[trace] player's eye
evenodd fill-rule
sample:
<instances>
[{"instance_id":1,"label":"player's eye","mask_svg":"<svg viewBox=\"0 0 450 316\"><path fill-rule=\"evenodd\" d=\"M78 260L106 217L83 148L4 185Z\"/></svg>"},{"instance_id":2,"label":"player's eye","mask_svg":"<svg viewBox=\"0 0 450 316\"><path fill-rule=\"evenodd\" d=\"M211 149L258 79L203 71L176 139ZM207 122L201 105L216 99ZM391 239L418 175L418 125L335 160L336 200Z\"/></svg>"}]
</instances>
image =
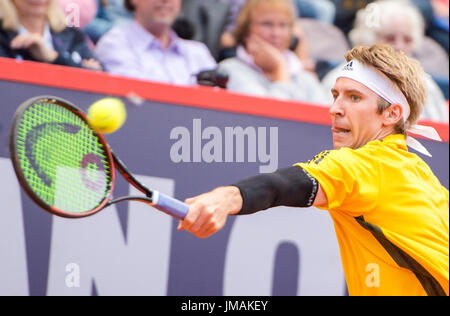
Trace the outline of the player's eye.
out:
<instances>
[{"instance_id":1,"label":"player's eye","mask_svg":"<svg viewBox=\"0 0 450 316\"><path fill-rule=\"evenodd\" d=\"M357 102L361 100L361 97L357 95L354 94L353 93L350 97L353 102Z\"/></svg>"}]
</instances>

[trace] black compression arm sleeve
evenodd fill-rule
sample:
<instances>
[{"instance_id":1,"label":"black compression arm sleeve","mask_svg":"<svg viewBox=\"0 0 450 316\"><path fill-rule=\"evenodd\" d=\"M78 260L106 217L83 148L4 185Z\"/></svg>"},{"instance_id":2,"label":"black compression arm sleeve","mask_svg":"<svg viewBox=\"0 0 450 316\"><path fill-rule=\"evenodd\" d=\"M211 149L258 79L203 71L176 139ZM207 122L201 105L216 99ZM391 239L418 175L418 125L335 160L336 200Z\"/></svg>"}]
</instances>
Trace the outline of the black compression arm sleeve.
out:
<instances>
[{"instance_id":1,"label":"black compression arm sleeve","mask_svg":"<svg viewBox=\"0 0 450 316\"><path fill-rule=\"evenodd\" d=\"M312 205L315 199L318 189L318 183L316 179L311 176L302 168L298 166L288 167L269 174L262 174L244 179L232 185L239 187L243 200L243 206L241 210L237 215L249 214L277 206L281 206L308 207Z\"/></svg>"}]
</instances>

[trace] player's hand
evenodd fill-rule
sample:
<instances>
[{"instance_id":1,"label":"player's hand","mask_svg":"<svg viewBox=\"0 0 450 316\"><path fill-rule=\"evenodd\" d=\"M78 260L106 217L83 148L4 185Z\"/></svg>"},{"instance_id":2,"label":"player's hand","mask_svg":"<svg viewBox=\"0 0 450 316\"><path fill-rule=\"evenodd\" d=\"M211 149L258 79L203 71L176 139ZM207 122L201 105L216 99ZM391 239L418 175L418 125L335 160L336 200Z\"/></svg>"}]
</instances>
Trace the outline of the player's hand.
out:
<instances>
[{"instance_id":1,"label":"player's hand","mask_svg":"<svg viewBox=\"0 0 450 316\"><path fill-rule=\"evenodd\" d=\"M185 203L190 205L189 211L184 220L179 223L178 230L186 230L200 238L207 238L224 227L228 215L238 213L242 208L243 201L239 189L234 186L226 186L217 188L209 192L186 200Z\"/></svg>"},{"instance_id":2,"label":"player's hand","mask_svg":"<svg viewBox=\"0 0 450 316\"><path fill-rule=\"evenodd\" d=\"M58 53L47 46L43 38L40 34L31 33L29 34L19 34L11 41L10 46L12 49L17 50L23 49L28 50L32 57L40 61L49 63L53 63L58 57Z\"/></svg>"}]
</instances>

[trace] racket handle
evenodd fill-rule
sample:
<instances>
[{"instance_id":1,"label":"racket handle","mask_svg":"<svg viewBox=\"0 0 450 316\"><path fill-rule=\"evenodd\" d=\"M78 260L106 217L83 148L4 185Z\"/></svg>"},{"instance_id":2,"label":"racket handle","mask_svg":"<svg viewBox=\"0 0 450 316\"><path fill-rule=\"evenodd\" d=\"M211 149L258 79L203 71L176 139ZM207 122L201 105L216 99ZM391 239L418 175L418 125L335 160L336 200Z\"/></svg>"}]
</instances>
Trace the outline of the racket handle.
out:
<instances>
[{"instance_id":1,"label":"racket handle","mask_svg":"<svg viewBox=\"0 0 450 316\"><path fill-rule=\"evenodd\" d=\"M164 194L158 191L153 191L152 200L155 207L179 219L183 220L187 214L190 206L178 200Z\"/></svg>"}]
</instances>

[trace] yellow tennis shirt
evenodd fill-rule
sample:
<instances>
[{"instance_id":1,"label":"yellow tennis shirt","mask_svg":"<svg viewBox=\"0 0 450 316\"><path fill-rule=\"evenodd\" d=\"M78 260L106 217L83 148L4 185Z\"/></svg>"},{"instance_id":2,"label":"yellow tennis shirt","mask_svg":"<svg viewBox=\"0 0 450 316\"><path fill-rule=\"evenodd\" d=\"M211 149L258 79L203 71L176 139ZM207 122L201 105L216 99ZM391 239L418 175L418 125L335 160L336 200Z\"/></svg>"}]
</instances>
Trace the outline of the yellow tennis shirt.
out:
<instances>
[{"instance_id":1,"label":"yellow tennis shirt","mask_svg":"<svg viewBox=\"0 0 450 316\"><path fill-rule=\"evenodd\" d=\"M305 170L319 182L328 199L328 205L319 208L328 210L333 220L348 288L349 295L449 295L449 190L442 186L427 164L415 154L408 152L403 135L389 135L384 139L370 142L358 149L343 148L336 150L324 151L309 162L296 164Z\"/></svg>"}]
</instances>

